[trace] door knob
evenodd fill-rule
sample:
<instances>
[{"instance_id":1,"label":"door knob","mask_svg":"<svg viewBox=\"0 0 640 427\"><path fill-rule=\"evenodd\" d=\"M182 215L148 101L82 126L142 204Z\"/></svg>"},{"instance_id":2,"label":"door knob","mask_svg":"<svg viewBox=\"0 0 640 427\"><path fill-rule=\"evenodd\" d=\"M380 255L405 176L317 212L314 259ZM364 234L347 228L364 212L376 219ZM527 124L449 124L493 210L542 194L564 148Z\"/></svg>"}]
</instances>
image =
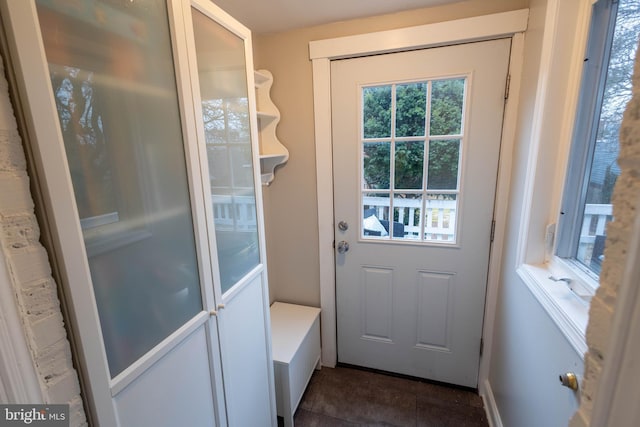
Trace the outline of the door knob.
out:
<instances>
[{"instance_id":1,"label":"door knob","mask_svg":"<svg viewBox=\"0 0 640 427\"><path fill-rule=\"evenodd\" d=\"M577 377L573 372L569 372L564 374L559 375L559 379L562 385L571 389L575 391L578 390L578 381Z\"/></svg>"},{"instance_id":2,"label":"door knob","mask_svg":"<svg viewBox=\"0 0 640 427\"><path fill-rule=\"evenodd\" d=\"M349 243L343 240L344 241L340 241L337 246L337 251L342 254L348 252L349 248Z\"/></svg>"}]
</instances>

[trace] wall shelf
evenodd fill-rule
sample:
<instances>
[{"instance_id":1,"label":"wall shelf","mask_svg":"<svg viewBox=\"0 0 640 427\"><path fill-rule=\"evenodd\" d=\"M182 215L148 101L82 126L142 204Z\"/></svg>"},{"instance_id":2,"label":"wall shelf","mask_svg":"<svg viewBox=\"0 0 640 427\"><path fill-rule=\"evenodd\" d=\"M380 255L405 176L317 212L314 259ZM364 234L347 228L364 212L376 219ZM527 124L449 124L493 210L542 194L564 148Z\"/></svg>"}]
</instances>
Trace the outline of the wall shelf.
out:
<instances>
[{"instance_id":1,"label":"wall shelf","mask_svg":"<svg viewBox=\"0 0 640 427\"><path fill-rule=\"evenodd\" d=\"M275 176L275 171L277 167L286 163L289 157L289 153L287 149L278 139L276 133L276 129L280 119L280 112L271 99L270 92L273 82L273 75L267 70L259 70L254 72L254 76L256 92L258 126L259 132L261 177L263 185L269 185L273 180Z\"/></svg>"}]
</instances>

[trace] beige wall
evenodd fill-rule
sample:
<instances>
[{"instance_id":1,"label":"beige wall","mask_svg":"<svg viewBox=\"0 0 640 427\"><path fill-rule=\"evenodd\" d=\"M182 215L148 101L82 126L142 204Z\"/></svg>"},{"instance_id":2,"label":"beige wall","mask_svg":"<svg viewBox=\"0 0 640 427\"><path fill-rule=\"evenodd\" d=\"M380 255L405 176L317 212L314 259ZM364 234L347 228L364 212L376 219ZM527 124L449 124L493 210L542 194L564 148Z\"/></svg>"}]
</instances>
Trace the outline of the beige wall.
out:
<instances>
[{"instance_id":1,"label":"beige wall","mask_svg":"<svg viewBox=\"0 0 640 427\"><path fill-rule=\"evenodd\" d=\"M315 152L313 113L312 68L308 53L308 45L310 41L425 24L526 8L530 0L467 0L455 4L335 23L272 34L254 36L255 67L267 69L273 73L274 82L271 94L274 102L280 110L282 118L277 131L280 140L290 150L290 161L277 171L275 180L270 187L264 189L266 231L271 301L275 300L319 306L320 302ZM331 176L322 176L329 181Z\"/></svg>"}]
</instances>

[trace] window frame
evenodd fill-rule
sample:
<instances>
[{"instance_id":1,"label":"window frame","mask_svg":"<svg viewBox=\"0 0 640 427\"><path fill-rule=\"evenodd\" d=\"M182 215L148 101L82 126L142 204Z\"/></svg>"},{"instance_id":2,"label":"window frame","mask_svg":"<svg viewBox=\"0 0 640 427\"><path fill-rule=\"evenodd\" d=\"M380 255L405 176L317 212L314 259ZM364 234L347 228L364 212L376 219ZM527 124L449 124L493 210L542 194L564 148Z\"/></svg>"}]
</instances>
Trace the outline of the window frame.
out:
<instances>
[{"instance_id":1,"label":"window frame","mask_svg":"<svg viewBox=\"0 0 640 427\"><path fill-rule=\"evenodd\" d=\"M531 26L537 25L543 29L527 46L533 50L523 64L523 76L522 93L531 97L521 97L518 128L522 139L523 148L514 158L512 179L518 178L512 191L510 203L511 215L515 215L513 226L516 234L515 271L522 285L528 289L579 356L583 356L588 348L586 344L586 330L589 314L590 295L581 296L574 289L585 292L587 286L581 286L581 274L555 254L555 239L560 212L572 138L575 127L593 6L593 0L549 0L546 10L535 17Z\"/></svg>"},{"instance_id":2,"label":"window frame","mask_svg":"<svg viewBox=\"0 0 640 427\"><path fill-rule=\"evenodd\" d=\"M596 136L603 100L611 51L619 2L615 0L600 0L593 4L579 95L579 99L566 174L558 221L558 229L554 261L572 272L589 293L594 293L598 286L599 276L576 259L584 214L590 173L595 150ZM567 191L576 188L580 191ZM589 141L585 145L582 141ZM598 90L592 91L595 86Z\"/></svg>"},{"instance_id":3,"label":"window frame","mask_svg":"<svg viewBox=\"0 0 640 427\"><path fill-rule=\"evenodd\" d=\"M576 260L564 258L567 242L560 243L573 228L577 237L581 230L583 210L569 211L569 198L580 199L584 173L591 164L586 162L589 150L582 151L582 174L577 175L580 180L571 182L571 176L575 179L579 163L573 163L571 159L579 159L574 142L580 127L585 130L579 114L588 107L582 93L594 88L597 80L589 82L585 73L585 58L592 52L590 63L602 64L606 51L602 51L600 62L593 59L592 49L597 38L591 34L593 27L600 25L600 46L607 46L604 36L614 30L615 15L602 13L602 6L612 6L618 0L577 0L573 2L561 0L551 0L545 18L535 103L530 133L527 137L529 145L524 178L518 245L516 257L516 271L523 284L528 288L579 355L583 358L587 349L586 336L591 300L598 286L598 277ZM549 173L548 166L555 164L555 173ZM591 105L592 112L597 105ZM516 207L521 203L516 199ZM589 126L593 119L589 117Z\"/></svg>"}]
</instances>

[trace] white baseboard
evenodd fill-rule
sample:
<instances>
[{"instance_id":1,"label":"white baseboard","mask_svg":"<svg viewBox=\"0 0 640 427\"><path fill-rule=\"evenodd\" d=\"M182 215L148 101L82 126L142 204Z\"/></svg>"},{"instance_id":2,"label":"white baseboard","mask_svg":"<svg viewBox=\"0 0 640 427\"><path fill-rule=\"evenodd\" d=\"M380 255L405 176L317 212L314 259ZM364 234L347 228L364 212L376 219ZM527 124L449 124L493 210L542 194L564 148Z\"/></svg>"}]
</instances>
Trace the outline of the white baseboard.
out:
<instances>
[{"instance_id":1,"label":"white baseboard","mask_svg":"<svg viewBox=\"0 0 640 427\"><path fill-rule=\"evenodd\" d=\"M503 427L503 425L496 403L491 386L488 379L486 379L480 388L480 394L484 402L484 406L490 427Z\"/></svg>"}]
</instances>

